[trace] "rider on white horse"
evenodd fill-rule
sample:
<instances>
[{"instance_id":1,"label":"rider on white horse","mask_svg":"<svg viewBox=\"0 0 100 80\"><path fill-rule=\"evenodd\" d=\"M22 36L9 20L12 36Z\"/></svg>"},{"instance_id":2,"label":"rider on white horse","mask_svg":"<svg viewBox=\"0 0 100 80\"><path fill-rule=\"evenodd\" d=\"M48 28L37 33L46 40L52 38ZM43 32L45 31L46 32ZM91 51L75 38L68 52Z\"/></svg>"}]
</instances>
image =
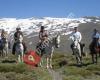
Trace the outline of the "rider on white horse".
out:
<instances>
[{"instance_id":1,"label":"rider on white horse","mask_svg":"<svg viewBox=\"0 0 100 80\"><path fill-rule=\"evenodd\" d=\"M71 45L71 49L73 49L74 45L73 43L76 39L80 44L81 45L82 36L80 32L79 32L77 27L74 27L74 31L72 33L70 37L71 40L73 41Z\"/></svg>"},{"instance_id":2,"label":"rider on white horse","mask_svg":"<svg viewBox=\"0 0 100 80\"><path fill-rule=\"evenodd\" d=\"M14 38L15 42L13 46L12 53L13 54L15 54L15 49L17 42L18 37L21 35L23 38L23 34L20 27L18 27L17 26L16 31L14 34ZM24 42L22 42L22 43L24 47L24 52L26 52L26 46Z\"/></svg>"}]
</instances>

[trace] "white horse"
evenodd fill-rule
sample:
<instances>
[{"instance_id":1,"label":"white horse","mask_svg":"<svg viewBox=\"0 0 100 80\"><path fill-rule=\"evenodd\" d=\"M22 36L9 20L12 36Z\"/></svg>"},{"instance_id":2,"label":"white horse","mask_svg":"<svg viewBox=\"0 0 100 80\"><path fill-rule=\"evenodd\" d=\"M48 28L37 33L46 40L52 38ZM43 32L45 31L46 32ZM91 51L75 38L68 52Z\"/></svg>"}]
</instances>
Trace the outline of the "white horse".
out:
<instances>
[{"instance_id":1,"label":"white horse","mask_svg":"<svg viewBox=\"0 0 100 80\"><path fill-rule=\"evenodd\" d=\"M38 51L40 51L42 55L43 54L44 57L46 57L46 68L52 68L52 60L54 49L54 47L57 48L61 45L59 45L60 43L60 35L55 35L57 36L53 37L47 41L47 44L46 42L43 44L39 46ZM40 66L42 67L43 60L41 58ZM41 52L41 49L45 49L44 50ZM43 57L42 56L42 58L43 58Z\"/></svg>"},{"instance_id":2,"label":"white horse","mask_svg":"<svg viewBox=\"0 0 100 80\"><path fill-rule=\"evenodd\" d=\"M22 35L19 35L18 40L17 38L15 49L15 53L17 54L18 58L18 62L23 62L24 52L24 47L22 43L23 42L23 38Z\"/></svg>"},{"instance_id":3,"label":"white horse","mask_svg":"<svg viewBox=\"0 0 100 80\"><path fill-rule=\"evenodd\" d=\"M1 43L0 48L0 55L4 57L7 57L8 53L8 41L6 37L5 37L1 39L1 41L0 45Z\"/></svg>"},{"instance_id":4,"label":"white horse","mask_svg":"<svg viewBox=\"0 0 100 80\"><path fill-rule=\"evenodd\" d=\"M77 64L82 64L82 59L81 48L79 43L78 40L75 40L73 43L73 51L76 58Z\"/></svg>"}]
</instances>

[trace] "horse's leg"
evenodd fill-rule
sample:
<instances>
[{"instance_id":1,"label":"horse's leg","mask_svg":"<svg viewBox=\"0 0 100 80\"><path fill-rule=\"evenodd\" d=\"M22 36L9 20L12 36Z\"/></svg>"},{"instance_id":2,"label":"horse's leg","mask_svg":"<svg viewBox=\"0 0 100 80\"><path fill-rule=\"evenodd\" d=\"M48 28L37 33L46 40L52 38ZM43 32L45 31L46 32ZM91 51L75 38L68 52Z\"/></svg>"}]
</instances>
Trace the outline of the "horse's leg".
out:
<instances>
[{"instance_id":1,"label":"horse's leg","mask_svg":"<svg viewBox=\"0 0 100 80\"><path fill-rule=\"evenodd\" d=\"M96 52L95 57L95 63L99 62L98 61L98 57Z\"/></svg>"},{"instance_id":2,"label":"horse's leg","mask_svg":"<svg viewBox=\"0 0 100 80\"><path fill-rule=\"evenodd\" d=\"M100 56L100 48L99 50L99 58Z\"/></svg>"},{"instance_id":3,"label":"horse's leg","mask_svg":"<svg viewBox=\"0 0 100 80\"><path fill-rule=\"evenodd\" d=\"M74 53L76 58L76 62L78 65L79 61L78 55L76 51L74 51Z\"/></svg>"},{"instance_id":4,"label":"horse's leg","mask_svg":"<svg viewBox=\"0 0 100 80\"><path fill-rule=\"evenodd\" d=\"M52 68L52 62L53 52L50 57L50 68Z\"/></svg>"},{"instance_id":5,"label":"horse's leg","mask_svg":"<svg viewBox=\"0 0 100 80\"><path fill-rule=\"evenodd\" d=\"M8 47L7 49L7 53L6 53L8 57Z\"/></svg>"},{"instance_id":6,"label":"horse's leg","mask_svg":"<svg viewBox=\"0 0 100 80\"><path fill-rule=\"evenodd\" d=\"M8 45L7 47L7 55L8 57L8 53L9 49L8 51L9 47Z\"/></svg>"},{"instance_id":7,"label":"horse's leg","mask_svg":"<svg viewBox=\"0 0 100 80\"><path fill-rule=\"evenodd\" d=\"M82 61L82 56L80 56L80 64L84 63Z\"/></svg>"},{"instance_id":8,"label":"horse's leg","mask_svg":"<svg viewBox=\"0 0 100 80\"><path fill-rule=\"evenodd\" d=\"M4 57L4 50L2 48L2 57Z\"/></svg>"},{"instance_id":9,"label":"horse's leg","mask_svg":"<svg viewBox=\"0 0 100 80\"><path fill-rule=\"evenodd\" d=\"M21 57L22 56L18 55L18 62L21 62Z\"/></svg>"},{"instance_id":10,"label":"horse's leg","mask_svg":"<svg viewBox=\"0 0 100 80\"><path fill-rule=\"evenodd\" d=\"M72 48L72 55L74 55L74 52Z\"/></svg>"},{"instance_id":11,"label":"horse's leg","mask_svg":"<svg viewBox=\"0 0 100 80\"><path fill-rule=\"evenodd\" d=\"M100 58L100 50L98 53L98 54Z\"/></svg>"},{"instance_id":12,"label":"horse's leg","mask_svg":"<svg viewBox=\"0 0 100 80\"><path fill-rule=\"evenodd\" d=\"M79 64L79 60L77 56L76 57L76 63Z\"/></svg>"},{"instance_id":13,"label":"horse's leg","mask_svg":"<svg viewBox=\"0 0 100 80\"><path fill-rule=\"evenodd\" d=\"M79 54L79 63L82 64L82 55L81 46L78 52Z\"/></svg>"},{"instance_id":14,"label":"horse's leg","mask_svg":"<svg viewBox=\"0 0 100 80\"><path fill-rule=\"evenodd\" d=\"M44 67L42 66L42 61L40 62L40 64L39 63L40 67ZM42 60L42 59L41 59Z\"/></svg>"},{"instance_id":15,"label":"horse's leg","mask_svg":"<svg viewBox=\"0 0 100 80\"><path fill-rule=\"evenodd\" d=\"M0 56L2 56L2 50L0 50Z\"/></svg>"},{"instance_id":16,"label":"horse's leg","mask_svg":"<svg viewBox=\"0 0 100 80\"><path fill-rule=\"evenodd\" d=\"M91 53L93 65L95 61L94 60L94 55L95 54Z\"/></svg>"},{"instance_id":17,"label":"horse's leg","mask_svg":"<svg viewBox=\"0 0 100 80\"><path fill-rule=\"evenodd\" d=\"M80 59L80 64L84 63L82 61L82 55L81 52L79 57Z\"/></svg>"},{"instance_id":18,"label":"horse's leg","mask_svg":"<svg viewBox=\"0 0 100 80\"><path fill-rule=\"evenodd\" d=\"M76 56L77 64L80 64L81 62L81 57L80 59L81 55L81 54L79 50L76 50Z\"/></svg>"},{"instance_id":19,"label":"horse's leg","mask_svg":"<svg viewBox=\"0 0 100 80\"><path fill-rule=\"evenodd\" d=\"M75 49L73 50L76 60L77 65L78 64L78 60L77 51Z\"/></svg>"},{"instance_id":20,"label":"horse's leg","mask_svg":"<svg viewBox=\"0 0 100 80\"><path fill-rule=\"evenodd\" d=\"M81 64L81 57L78 55L76 56L77 64Z\"/></svg>"},{"instance_id":21,"label":"horse's leg","mask_svg":"<svg viewBox=\"0 0 100 80\"><path fill-rule=\"evenodd\" d=\"M76 56L76 62L78 65L78 58Z\"/></svg>"},{"instance_id":22,"label":"horse's leg","mask_svg":"<svg viewBox=\"0 0 100 80\"><path fill-rule=\"evenodd\" d=\"M24 56L22 51L21 56L21 62L23 62L23 58Z\"/></svg>"},{"instance_id":23,"label":"horse's leg","mask_svg":"<svg viewBox=\"0 0 100 80\"><path fill-rule=\"evenodd\" d=\"M72 46L70 46L72 51L72 55L74 55L73 44L70 45Z\"/></svg>"},{"instance_id":24,"label":"horse's leg","mask_svg":"<svg viewBox=\"0 0 100 80\"><path fill-rule=\"evenodd\" d=\"M8 55L8 48L6 48L5 56L7 57Z\"/></svg>"},{"instance_id":25,"label":"horse's leg","mask_svg":"<svg viewBox=\"0 0 100 80\"><path fill-rule=\"evenodd\" d=\"M0 57L1 55L1 49L0 51Z\"/></svg>"},{"instance_id":26,"label":"horse's leg","mask_svg":"<svg viewBox=\"0 0 100 80\"><path fill-rule=\"evenodd\" d=\"M50 67L52 70L52 58L50 58Z\"/></svg>"},{"instance_id":27,"label":"horse's leg","mask_svg":"<svg viewBox=\"0 0 100 80\"><path fill-rule=\"evenodd\" d=\"M41 68L42 66L43 68L43 57L41 57L41 60L39 64Z\"/></svg>"},{"instance_id":28,"label":"horse's leg","mask_svg":"<svg viewBox=\"0 0 100 80\"><path fill-rule=\"evenodd\" d=\"M49 67L49 57L46 57L47 64L46 65L47 70Z\"/></svg>"}]
</instances>

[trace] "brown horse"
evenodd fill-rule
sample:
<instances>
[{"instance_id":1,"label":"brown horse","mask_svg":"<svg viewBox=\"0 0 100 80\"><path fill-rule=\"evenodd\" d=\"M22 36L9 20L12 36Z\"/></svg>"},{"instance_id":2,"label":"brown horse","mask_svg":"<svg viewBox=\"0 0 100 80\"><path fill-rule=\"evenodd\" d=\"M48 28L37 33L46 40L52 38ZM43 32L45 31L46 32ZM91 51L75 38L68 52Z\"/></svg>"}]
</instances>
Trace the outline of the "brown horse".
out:
<instances>
[{"instance_id":1,"label":"brown horse","mask_svg":"<svg viewBox=\"0 0 100 80\"><path fill-rule=\"evenodd\" d=\"M98 53L100 57L100 46L98 46L98 39L94 38L96 39L93 39L93 40L89 46L91 57L92 55L92 61L93 63L97 63L98 61Z\"/></svg>"}]
</instances>

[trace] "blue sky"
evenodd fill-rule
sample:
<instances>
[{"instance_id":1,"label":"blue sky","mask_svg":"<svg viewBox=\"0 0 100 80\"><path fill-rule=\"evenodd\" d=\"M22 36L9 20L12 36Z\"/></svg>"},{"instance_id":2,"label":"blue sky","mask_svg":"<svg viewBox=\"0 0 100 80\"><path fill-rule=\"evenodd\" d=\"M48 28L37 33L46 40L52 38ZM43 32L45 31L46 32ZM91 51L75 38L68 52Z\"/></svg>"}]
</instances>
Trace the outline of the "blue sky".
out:
<instances>
[{"instance_id":1,"label":"blue sky","mask_svg":"<svg viewBox=\"0 0 100 80\"><path fill-rule=\"evenodd\" d=\"M0 18L7 17L22 18L38 17L67 17L69 13L73 13L76 17L87 16L100 16L100 0L0 0Z\"/></svg>"}]
</instances>

